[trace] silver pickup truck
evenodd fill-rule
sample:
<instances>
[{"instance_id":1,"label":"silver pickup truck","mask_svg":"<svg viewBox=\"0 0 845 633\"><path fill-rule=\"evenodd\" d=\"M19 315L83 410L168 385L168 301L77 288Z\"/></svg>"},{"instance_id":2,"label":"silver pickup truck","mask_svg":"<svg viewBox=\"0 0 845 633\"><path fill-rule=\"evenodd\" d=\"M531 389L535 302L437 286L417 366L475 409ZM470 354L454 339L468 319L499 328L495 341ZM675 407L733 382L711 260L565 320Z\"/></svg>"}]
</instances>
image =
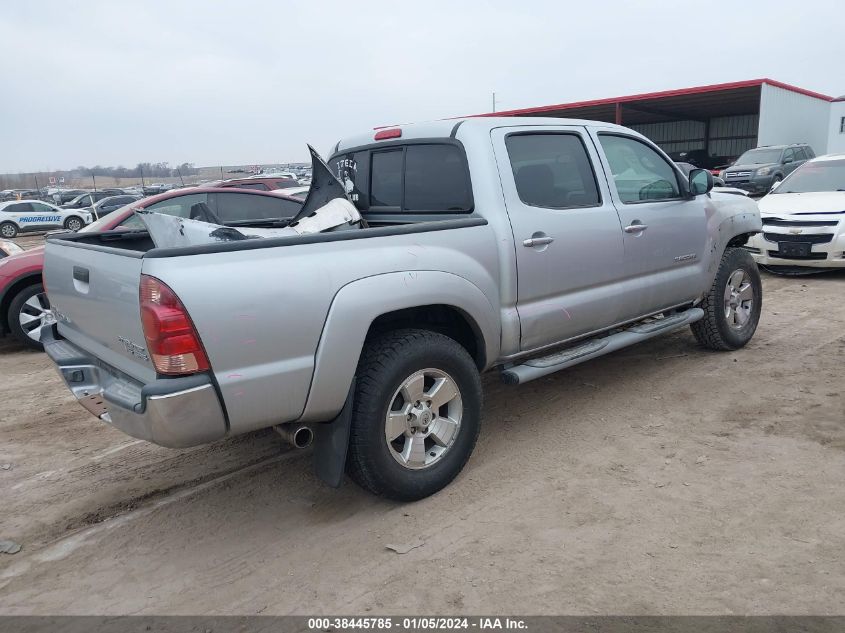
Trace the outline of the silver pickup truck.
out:
<instances>
[{"instance_id":1,"label":"silver pickup truck","mask_svg":"<svg viewBox=\"0 0 845 633\"><path fill-rule=\"evenodd\" d=\"M580 120L491 117L400 126L345 139L335 146L322 183L316 171L310 198L335 191L355 205L366 222L352 230L161 248L143 231L64 235L48 238L44 277L57 324L41 338L69 388L89 411L130 435L170 447L190 446L273 426L295 446L314 442L315 467L322 478L338 486L345 472L371 492L402 500L420 499L446 486L467 463L480 429L482 402L480 372L497 369L506 384L522 383L688 325L702 347L736 351L752 338L760 316L762 295L758 270L743 244L762 227L756 203L746 197L711 192L712 176L699 168L685 177L658 147L625 127Z\"/></svg>"}]
</instances>

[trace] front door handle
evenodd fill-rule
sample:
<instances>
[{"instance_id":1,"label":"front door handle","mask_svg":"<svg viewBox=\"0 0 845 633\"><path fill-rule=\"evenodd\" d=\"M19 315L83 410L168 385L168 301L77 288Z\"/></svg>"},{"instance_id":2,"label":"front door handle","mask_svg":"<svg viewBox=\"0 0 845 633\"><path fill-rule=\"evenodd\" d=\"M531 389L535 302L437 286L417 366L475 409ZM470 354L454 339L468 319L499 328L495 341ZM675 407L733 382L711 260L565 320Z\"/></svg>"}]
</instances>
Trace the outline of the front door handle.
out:
<instances>
[{"instance_id":1,"label":"front door handle","mask_svg":"<svg viewBox=\"0 0 845 633\"><path fill-rule=\"evenodd\" d=\"M624 230L627 233L636 233L641 232L647 229L649 227L646 225L635 221L634 223L630 225L625 227Z\"/></svg>"},{"instance_id":2,"label":"front door handle","mask_svg":"<svg viewBox=\"0 0 845 633\"><path fill-rule=\"evenodd\" d=\"M547 245L553 242L554 238L546 236L547 237L542 237L530 238L523 241L523 246L528 247L534 247L538 246Z\"/></svg>"}]
</instances>

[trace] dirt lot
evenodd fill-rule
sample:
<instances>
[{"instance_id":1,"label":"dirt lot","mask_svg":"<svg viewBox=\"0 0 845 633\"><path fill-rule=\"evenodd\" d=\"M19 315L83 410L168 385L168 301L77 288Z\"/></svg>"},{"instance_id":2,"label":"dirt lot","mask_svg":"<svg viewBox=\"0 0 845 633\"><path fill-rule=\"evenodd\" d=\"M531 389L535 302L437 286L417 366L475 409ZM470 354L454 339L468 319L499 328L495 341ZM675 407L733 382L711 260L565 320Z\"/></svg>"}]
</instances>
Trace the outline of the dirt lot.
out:
<instances>
[{"instance_id":1,"label":"dirt lot","mask_svg":"<svg viewBox=\"0 0 845 633\"><path fill-rule=\"evenodd\" d=\"M691 614L835 614L845 606L845 304L845 273L790 279L764 275L765 307L757 337L738 353L708 353L697 348L686 330L520 387L507 387L487 375L484 426L476 452L461 477L439 495L403 506L369 496L348 482L339 490L328 489L312 476L308 452L286 452L272 432L256 434L179 452L133 440L89 416L69 395L44 355L25 351L8 339L0 340L0 479L0 539L14 539L24 547L17 555L0 555L0 614L311 614L320 613ZM385 546L417 546L401 556Z\"/></svg>"}]
</instances>

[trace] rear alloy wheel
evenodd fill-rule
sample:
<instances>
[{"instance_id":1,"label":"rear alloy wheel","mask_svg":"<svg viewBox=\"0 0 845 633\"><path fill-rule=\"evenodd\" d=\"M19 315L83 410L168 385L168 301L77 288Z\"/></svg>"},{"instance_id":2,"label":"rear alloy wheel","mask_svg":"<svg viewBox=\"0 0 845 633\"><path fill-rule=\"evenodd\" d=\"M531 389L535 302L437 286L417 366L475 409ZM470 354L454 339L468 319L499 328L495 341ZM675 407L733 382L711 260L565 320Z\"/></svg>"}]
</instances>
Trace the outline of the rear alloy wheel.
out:
<instances>
[{"instance_id":1,"label":"rear alloy wheel","mask_svg":"<svg viewBox=\"0 0 845 633\"><path fill-rule=\"evenodd\" d=\"M460 392L453 378L441 370L428 368L416 372L407 378L395 392L385 419L385 438L393 458L401 465L410 469L422 469L432 466L442 459L451 448L460 428L463 415L463 406Z\"/></svg>"},{"instance_id":2,"label":"rear alloy wheel","mask_svg":"<svg viewBox=\"0 0 845 633\"><path fill-rule=\"evenodd\" d=\"M451 482L464 467L474 447L480 428L482 392L478 370L467 350L454 340L442 334L418 329L404 329L377 335L367 341L358 367L346 470L354 481L372 493L401 501L418 500L433 494Z\"/></svg>"},{"instance_id":3,"label":"rear alloy wheel","mask_svg":"<svg viewBox=\"0 0 845 633\"><path fill-rule=\"evenodd\" d=\"M27 287L20 292L11 303L8 316L9 327L14 337L29 348L37 350L44 350L39 338L43 328L54 324L55 320L51 311L49 301L41 283Z\"/></svg>"},{"instance_id":4,"label":"rear alloy wheel","mask_svg":"<svg viewBox=\"0 0 845 633\"><path fill-rule=\"evenodd\" d=\"M18 233L18 229L16 225L10 222L5 222L0 225L0 235L4 238L11 239L16 237Z\"/></svg>"},{"instance_id":5,"label":"rear alloy wheel","mask_svg":"<svg viewBox=\"0 0 845 633\"><path fill-rule=\"evenodd\" d=\"M64 227L73 232L79 231L82 227L82 222L79 218L75 217L71 217L66 220Z\"/></svg>"}]
</instances>

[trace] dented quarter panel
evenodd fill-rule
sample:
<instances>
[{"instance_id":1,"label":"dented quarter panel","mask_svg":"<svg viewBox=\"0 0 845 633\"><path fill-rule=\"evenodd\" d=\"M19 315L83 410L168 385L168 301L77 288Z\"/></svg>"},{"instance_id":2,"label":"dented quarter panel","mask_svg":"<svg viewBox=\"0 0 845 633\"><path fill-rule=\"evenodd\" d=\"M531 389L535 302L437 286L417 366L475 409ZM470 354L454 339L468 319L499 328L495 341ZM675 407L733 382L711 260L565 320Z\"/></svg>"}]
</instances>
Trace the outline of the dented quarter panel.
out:
<instances>
[{"instance_id":1,"label":"dented quarter panel","mask_svg":"<svg viewBox=\"0 0 845 633\"><path fill-rule=\"evenodd\" d=\"M332 417L342 406L347 394L347 386L351 383L370 324L383 313L419 306L423 296L425 304L440 304L455 307L470 319L483 339L485 358L492 362L499 356L500 325L497 310L489 298L496 295L493 280L480 269L472 277L481 282L486 292L462 276L439 270L417 270L372 276L352 282L338 292L331 307L316 357L316 368L307 407L302 421L320 421ZM455 259L442 251L429 254L436 260L442 258ZM381 299L375 303L369 299L378 295Z\"/></svg>"}]
</instances>

